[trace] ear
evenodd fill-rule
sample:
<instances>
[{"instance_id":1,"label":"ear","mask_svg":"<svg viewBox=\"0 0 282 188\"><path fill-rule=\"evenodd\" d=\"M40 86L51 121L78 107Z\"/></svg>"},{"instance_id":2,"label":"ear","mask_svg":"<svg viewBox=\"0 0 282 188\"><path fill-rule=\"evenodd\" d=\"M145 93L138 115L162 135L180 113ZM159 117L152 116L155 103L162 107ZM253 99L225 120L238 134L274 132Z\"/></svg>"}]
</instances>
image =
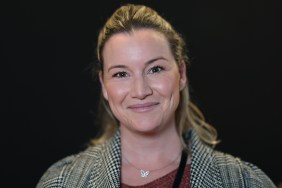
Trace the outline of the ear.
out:
<instances>
[{"instance_id":1,"label":"ear","mask_svg":"<svg viewBox=\"0 0 282 188\"><path fill-rule=\"evenodd\" d=\"M99 71L99 80L102 88L102 92L105 99L108 100L108 95L104 85L103 75L102 71Z\"/></svg>"},{"instance_id":2,"label":"ear","mask_svg":"<svg viewBox=\"0 0 282 188\"><path fill-rule=\"evenodd\" d=\"M182 60L180 67L179 66L180 79L180 83L179 88L181 92L185 87L187 82L186 67L186 63L183 61Z\"/></svg>"}]
</instances>

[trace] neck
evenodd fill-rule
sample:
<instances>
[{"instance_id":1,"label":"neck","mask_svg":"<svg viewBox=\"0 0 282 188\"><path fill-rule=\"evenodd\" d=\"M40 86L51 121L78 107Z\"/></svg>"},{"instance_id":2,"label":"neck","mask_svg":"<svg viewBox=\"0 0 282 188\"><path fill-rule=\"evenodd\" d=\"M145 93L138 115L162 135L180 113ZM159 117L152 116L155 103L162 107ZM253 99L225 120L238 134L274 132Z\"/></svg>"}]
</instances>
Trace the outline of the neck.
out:
<instances>
[{"instance_id":1,"label":"neck","mask_svg":"<svg viewBox=\"0 0 282 188\"><path fill-rule=\"evenodd\" d=\"M152 166L162 166L162 164L166 164L171 161L176 159L181 154L182 148L180 137L178 134L175 126L170 126L171 128L165 130L157 133L143 134L131 131L122 127L121 128L121 141L122 155L126 157L129 161L139 166L146 167L146 166L150 167L154 164L156 164Z\"/></svg>"}]
</instances>

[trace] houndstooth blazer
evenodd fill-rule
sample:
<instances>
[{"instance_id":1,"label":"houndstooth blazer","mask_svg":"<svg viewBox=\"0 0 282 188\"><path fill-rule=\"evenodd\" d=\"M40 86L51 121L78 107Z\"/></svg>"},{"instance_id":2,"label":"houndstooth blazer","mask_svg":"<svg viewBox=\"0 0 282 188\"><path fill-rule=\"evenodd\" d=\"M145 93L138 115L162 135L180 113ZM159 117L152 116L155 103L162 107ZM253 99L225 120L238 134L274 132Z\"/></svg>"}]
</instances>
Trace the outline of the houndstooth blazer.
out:
<instances>
[{"instance_id":1,"label":"houndstooth blazer","mask_svg":"<svg viewBox=\"0 0 282 188\"><path fill-rule=\"evenodd\" d=\"M84 151L75 155L72 155L61 160L52 165L44 174L41 178L36 187L40 188L115 188L120 187L120 172L121 158L120 133L118 130L114 137L105 143L101 145L90 147ZM190 187L195 188L275 188L275 186L269 177L260 169L251 163L245 162L228 154L217 151L202 143L193 129L183 136L185 139L190 140L191 152Z\"/></svg>"}]
</instances>

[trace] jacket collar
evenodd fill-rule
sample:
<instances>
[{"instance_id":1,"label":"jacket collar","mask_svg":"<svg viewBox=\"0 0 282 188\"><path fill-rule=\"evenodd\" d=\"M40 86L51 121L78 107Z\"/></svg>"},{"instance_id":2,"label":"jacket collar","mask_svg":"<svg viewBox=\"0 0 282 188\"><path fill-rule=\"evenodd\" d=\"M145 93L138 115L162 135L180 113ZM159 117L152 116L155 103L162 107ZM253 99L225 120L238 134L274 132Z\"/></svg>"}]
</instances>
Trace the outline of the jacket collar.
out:
<instances>
[{"instance_id":1,"label":"jacket collar","mask_svg":"<svg viewBox=\"0 0 282 188\"><path fill-rule=\"evenodd\" d=\"M184 139L189 143L191 154L190 184L190 188L199 187L222 187L220 176L219 168L215 165L215 161L212 148L202 143L197 134L195 130L191 129L184 135ZM96 168L94 173L92 172L90 179L90 187L120 187L121 181L121 172L120 168L121 164L121 152L120 131L118 130L112 139L111 139L101 146L101 152L98 159Z\"/></svg>"},{"instance_id":2,"label":"jacket collar","mask_svg":"<svg viewBox=\"0 0 282 188\"><path fill-rule=\"evenodd\" d=\"M103 187L107 188L114 187L112 188L120 187L120 178L121 170L120 172L121 162L121 156L120 135L120 131L118 130L114 136L108 141L100 146L100 153L97 154L99 157L96 162L97 165L90 175L89 186L94 188L99 187Z\"/></svg>"},{"instance_id":3,"label":"jacket collar","mask_svg":"<svg viewBox=\"0 0 282 188\"><path fill-rule=\"evenodd\" d=\"M218 167L216 164L215 159L215 155L213 154L214 150L209 146L204 144L199 138L195 130L191 129L187 132L190 141L191 159L190 180L190 186L191 188L202 187L202 188L207 187L215 187L219 188L222 187L220 172Z\"/></svg>"}]
</instances>

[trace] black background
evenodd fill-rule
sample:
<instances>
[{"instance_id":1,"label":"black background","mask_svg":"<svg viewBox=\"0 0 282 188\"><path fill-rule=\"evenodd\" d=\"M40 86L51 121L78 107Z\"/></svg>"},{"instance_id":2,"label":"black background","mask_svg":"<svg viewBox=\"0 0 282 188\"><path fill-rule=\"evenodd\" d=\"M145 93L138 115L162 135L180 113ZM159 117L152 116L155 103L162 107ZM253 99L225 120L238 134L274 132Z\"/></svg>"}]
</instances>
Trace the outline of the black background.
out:
<instances>
[{"instance_id":1,"label":"black background","mask_svg":"<svg viewBox=\"0 0 282 188\"><path fill-rule=\"evenodd\" d=\"M83 150L91 138L95 136L98 129L95 119L97 115L97 106L100 89L97 80L91 80L89 66L94 59L97 34L105 21L118 6L127 2L144 3L155 9L175 26L176 30L183 34L187 43L192 64L188 72L192 98L197 103L209 122L217 128L221 142L216 148L255 164L265 171L276 184L282 181L281 126L281 59L279 51L281 51L278 15L279 9L278 3L267 0L205 1L201 0L184 2L142 1L96 1L88 2L76 2L24 1L1 5L1 59L3 87L1 131L1 166L0 187L34 187L46 169L52 164L63 157Z\"/></svg>"}]
</instances>

